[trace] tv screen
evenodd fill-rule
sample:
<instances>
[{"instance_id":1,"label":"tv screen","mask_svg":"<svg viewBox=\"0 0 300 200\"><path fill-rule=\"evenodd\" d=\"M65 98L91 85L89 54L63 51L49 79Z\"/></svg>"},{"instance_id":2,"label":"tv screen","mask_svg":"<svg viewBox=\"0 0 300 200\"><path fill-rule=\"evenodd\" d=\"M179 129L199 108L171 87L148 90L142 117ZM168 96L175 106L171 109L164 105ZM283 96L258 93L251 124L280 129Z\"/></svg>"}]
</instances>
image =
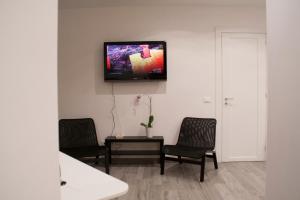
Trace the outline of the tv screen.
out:
<instances>
[{"instance_id":1,"label":"tv screen","mask_svg":"<svg viewBox=\"0 0 300 200\"><path fill-rule=\"evenodd\" d=\"M166 46L166 42L162 41L140 41L136 42L104 42L104 76L105 80L147 80L156 79L166 80L167 78Z\"/></svg>"}]
</instances>

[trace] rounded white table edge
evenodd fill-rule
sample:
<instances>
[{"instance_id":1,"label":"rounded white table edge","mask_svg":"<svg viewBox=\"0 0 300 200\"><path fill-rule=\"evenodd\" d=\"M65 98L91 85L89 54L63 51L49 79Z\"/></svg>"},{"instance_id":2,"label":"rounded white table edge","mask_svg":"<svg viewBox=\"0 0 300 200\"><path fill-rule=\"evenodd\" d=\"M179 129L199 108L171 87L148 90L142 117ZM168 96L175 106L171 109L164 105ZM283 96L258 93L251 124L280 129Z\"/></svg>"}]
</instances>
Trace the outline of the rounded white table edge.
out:
<instances>
[{"instance_id":1,"label":"rounded white table edge","mask_svg":"<svg viewBox=\"0 0 300 200\"><path fill-rule=\"evenodd\" d=\"M61 178L64 182L65 180L67 185L61 186L61 200L105 200L115 198L123 195L128 192L128 184L122 181L104 173L92 167L69 156L61 152L60 153L60 158Z\"/></svg>"}]
</instances>

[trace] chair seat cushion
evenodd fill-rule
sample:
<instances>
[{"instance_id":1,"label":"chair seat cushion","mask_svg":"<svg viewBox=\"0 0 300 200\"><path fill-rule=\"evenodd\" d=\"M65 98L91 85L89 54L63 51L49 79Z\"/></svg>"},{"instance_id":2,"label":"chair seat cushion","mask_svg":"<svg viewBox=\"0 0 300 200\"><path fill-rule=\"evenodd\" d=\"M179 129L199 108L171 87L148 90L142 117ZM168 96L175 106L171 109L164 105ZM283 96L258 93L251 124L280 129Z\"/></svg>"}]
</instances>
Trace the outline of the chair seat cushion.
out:
<instances>
[{"instance_id":1,"label":"chair seat cushion","mask_svg":"<svg viewBox=\"0 0 300 200\"><path fill-rule=\"evenodd\" d=\"M68 155L76 158L87 157L101 155L105 155L105 146L86 146L88 147L84 147L66 148L62 148L59 150Z\"/></svg>"},{"instance_id":2,"label":"chair seat cushion","mask_svg":"<svg viewBox=\"0 0 300 200\"><path fill-rule=\"evenodd\" d=\"M200 159L206 153L206 149L200 148L191 147L178 145L165 145L163 149L163 152L168 155L180 156L194 158Z\"/></svg>"}]
</instances>

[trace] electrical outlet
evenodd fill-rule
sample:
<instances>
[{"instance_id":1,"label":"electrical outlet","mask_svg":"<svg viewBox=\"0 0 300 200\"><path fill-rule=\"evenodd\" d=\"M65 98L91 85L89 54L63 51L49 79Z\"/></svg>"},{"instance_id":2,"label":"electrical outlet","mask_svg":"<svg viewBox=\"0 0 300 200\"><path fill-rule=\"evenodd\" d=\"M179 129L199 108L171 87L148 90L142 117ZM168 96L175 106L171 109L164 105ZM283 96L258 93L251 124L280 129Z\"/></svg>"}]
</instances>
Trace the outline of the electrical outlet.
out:
<instances>
[{"instance_id":1,"label":"electrical outlet","mask_svg":"<svg viewBox=\"0 0 300 200\"><path fill-rule=\"evenodd\" d=\"M212 101L211 97L206 96L204 97L203 98L203 102L206 103L211 103Z\"/></svg>"}]
</instances>

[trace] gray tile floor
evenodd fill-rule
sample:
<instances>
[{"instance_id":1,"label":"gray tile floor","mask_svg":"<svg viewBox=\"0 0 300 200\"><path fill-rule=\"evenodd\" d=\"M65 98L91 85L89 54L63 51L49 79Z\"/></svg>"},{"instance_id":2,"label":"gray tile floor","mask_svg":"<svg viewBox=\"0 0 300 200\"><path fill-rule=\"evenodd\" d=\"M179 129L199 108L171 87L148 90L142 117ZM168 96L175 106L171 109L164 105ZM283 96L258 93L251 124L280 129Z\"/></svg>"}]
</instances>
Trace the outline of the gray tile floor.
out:
<instances>
[{"instance_id":1,"label":"gray tile floor","mask_svg":"<svg viewBox=\"0 0 300 200\"><path fill-rule=\"evenodd\" d=\"M205 180L202 184L199 181L200 166L185 163L181 164L174 162L166 162L165 175L160 175L160 169L159 164L131 165L112 165L111 170L111 175L120 179L128 183L129 187L129 190L127 194L117 199L120 200L263 200L265 192L265 162L243 162L221 163L219 165L219 169L215 170L212 162L207 162L206 169ZM103 167L96 167L98 168L103 171Z\"/></svg>"}]
</instances>

